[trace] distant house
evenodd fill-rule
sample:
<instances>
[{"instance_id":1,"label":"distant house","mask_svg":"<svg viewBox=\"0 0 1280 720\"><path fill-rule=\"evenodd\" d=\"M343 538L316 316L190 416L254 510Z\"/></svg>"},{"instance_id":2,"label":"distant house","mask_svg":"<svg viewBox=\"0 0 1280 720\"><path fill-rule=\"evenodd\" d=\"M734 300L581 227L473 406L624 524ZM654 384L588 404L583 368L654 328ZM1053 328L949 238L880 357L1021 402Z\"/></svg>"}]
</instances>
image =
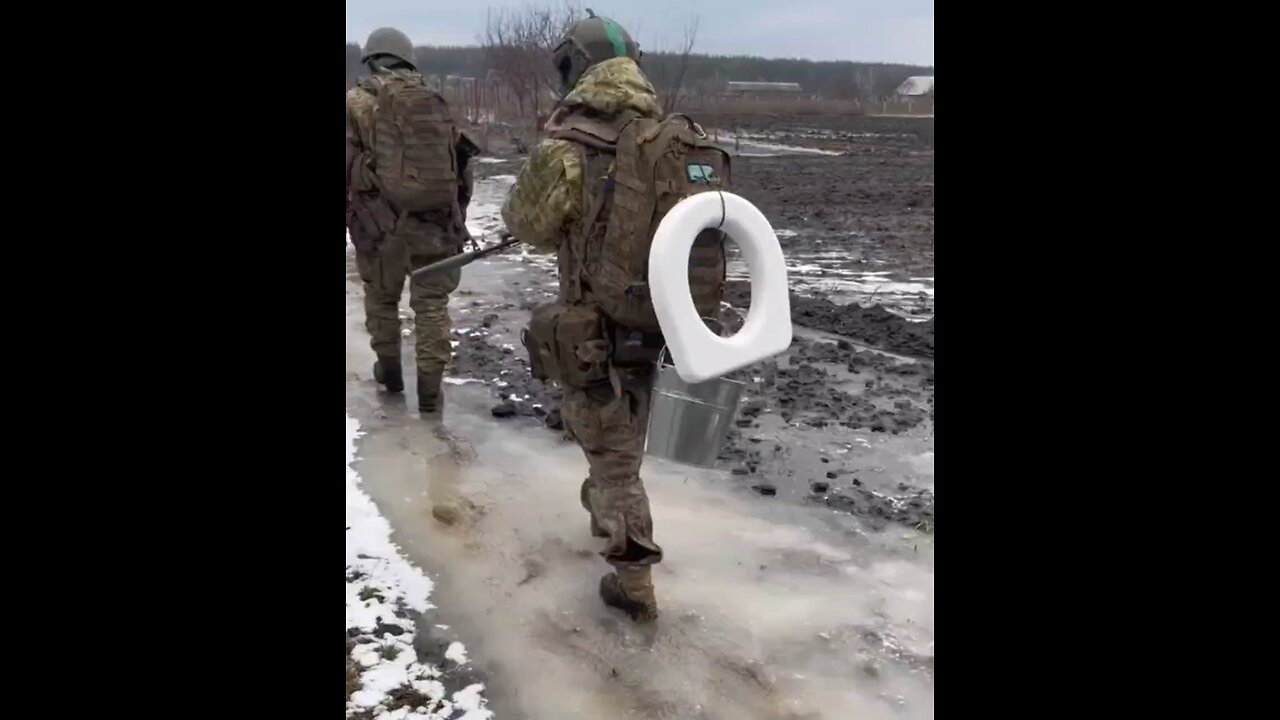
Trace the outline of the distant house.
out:
<instances>
[{"instance_id":1,"label":"distant house","mask_svg":"<svg viewBox=\"0 0 1280 720\"><path fill-rule=\"evenodd\" d=\"M895 94L900 97L904 98L926 96L932 96L934 89L934 76L914 76L908 78L895 90Z\"/></svg>"},{"instance_id":2,"label":"distant house","mask_svg":"<svg viewBox=\"0 0 1280 720\"><path fill-rule=\"evenodd\" d=\"M766 99L799 98L802 94L802 88L798 83L790 82L749 82L729 81L723 94L728 97L735 97L759 99Z\"/></svg>"}]
</instances>

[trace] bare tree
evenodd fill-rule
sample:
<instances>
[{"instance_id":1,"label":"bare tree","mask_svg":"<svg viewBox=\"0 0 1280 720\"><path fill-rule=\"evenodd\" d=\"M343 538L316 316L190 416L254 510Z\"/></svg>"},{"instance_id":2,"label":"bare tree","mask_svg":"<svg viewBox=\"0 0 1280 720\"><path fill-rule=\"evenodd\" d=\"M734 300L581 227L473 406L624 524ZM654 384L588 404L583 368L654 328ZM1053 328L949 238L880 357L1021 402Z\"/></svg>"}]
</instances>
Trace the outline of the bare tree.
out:
<instances>
[{"instance_id":1,"label":"bare tree","mask_svg":"<svg viewBox=\"0 0 1280 720\"><path fill-rule=\"evenodd\" d=\"M556 69L553 64L553 53L573 25L586 16L582 4L571 0L565 0L560 6L552 8L529 9L530 35L538 62L536 68L540 82L540 89L546 97L553 97L559 94L560 80Z\"/></svg>"},{"instance_id":2,"label":"bare tree","mask_svg":"<svg viewBox=\"0 0 1280 720\"><path fill-rule=\"evenodd\" d=\"M497 12L490 8L487 12L485 33L480 40L488 66L499 81L509 92L517 105L517 115L525 115L525 106L532 102L533 87L536 82L532 75L533 69L526 55L519 19L513 11L504 9Z\"/></svg>"},{"instance_id":3,"label":"bare tree","mask_svg":"<svg viewBox=\"0 0 1280 720\"><path fill-rule=\"evenodd\" d=\"M660 89L663 99L664 111L669 114L675 111L680 104L687 80L690 60L695 44L700 21L698 17L694 15L685 26L682 43L677 52L677 56L670 80L665 87Z\"/></svg>"},{"instance_id":4,"label":"bare tree","mask_svg":"<svg viewBox=\"0 0 1280 720\"><path fill-rule=\"evenodd\" d=\"M553 52L572 24L584 16L581 4L573 0L565 0L560 6L544 6L526 5L517 9L488 10L485 32L480 41L490 68L515 99L518 116L532 121L536 135L544 109L550 108L559 85L552 59Z\"/></svg>"}]
</instances>

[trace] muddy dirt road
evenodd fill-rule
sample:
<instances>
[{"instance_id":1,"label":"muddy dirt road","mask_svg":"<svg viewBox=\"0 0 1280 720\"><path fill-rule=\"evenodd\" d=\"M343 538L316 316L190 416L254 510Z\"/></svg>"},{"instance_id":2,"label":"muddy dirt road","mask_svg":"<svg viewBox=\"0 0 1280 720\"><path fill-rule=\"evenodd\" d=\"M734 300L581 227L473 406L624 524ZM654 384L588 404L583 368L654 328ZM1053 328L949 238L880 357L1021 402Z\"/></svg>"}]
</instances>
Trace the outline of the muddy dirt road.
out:
<instances>
[{"instance_id":1,"label":"muddy dirt road","mask_svg":"<svg viewBox=\"0 0 1280 720\"><path fill-rule=\"evenodd\" d=\"M646 459L644 475L666 560L654 573L663 615L654 631L640 631L600 604L594 586L605 570L576 495L587 468L580 452L556 430L557 393L530 380L518 337L530 307L555 293L554 265L550 258L512 253L472 265L451 302L456 347L443 420L427 422L401 400L382 397L372 379L358 281L350 256L347 275L347 410L362 426L358 466L368 492L392 525L396 542L436 580L431 617L418 626L446 625L465 642L496 717L533 720L594 717L758 719L933 718L933 374L931 321L932 313L932 147L918 137L876 141L888 150L841 156L762 149L756 157L744 132L734 166L738 189L773 219L796 277L796 342L786 355L740 372L750 391L719 469L703 471ZM496 209L519 164L497 157L484 163L468 223L479 238L500 228ZM867 138L805 138L803 134L831 129L775 126L754 129L760 147L798 145L839 153ZM788 176L848 188L842 201L804 211L804 192ZM879 159L889 160L874 193L861 194ZM870 311L838 306L852 299L880 306ZM430 660L434 641L424 636L418 651ZM928 199L921 207L904 205L915 192Z\"/></svg>"},{"instance_id":2,"label":"muddy dirt road","mask_svg":"<svg viewBox=\"0 0 1280 720\"><path fill-rule=\"evenodd\" d=\"M492 381L449 384L442 430L423 420L401 401L383 399L368 372L373 359L363 339L358 290L349 283L347 412L362 423L358 467L367 491L393 526L393 539L437 581L432 601L439 605L418 626L446 625L468 647L475 673L461 682L482 681L496 717L542 719L613 717L777 720L807 718L932 718L932 536L896 524L878 531L860 518L790 497L761 497L727 471L695 471L650 460L644 472L668 560L655 571L664 615L654 633L641 632L599 603L594 587L605 568L576 497L587 467L577 448L528 418L493 419ZM457 313L462 325L518 298L521 279L537 271L505 258L485 267L483 282L465 281ZM879 446L880 462L919 463L918 471L930 471L931 458L919 452L904 458L893 447ZM428 636L416 645L427 662L442 648ZM444 507L453 525L434 519ZM484 337L501 348L504 335Z\"/></svg>"}]
</instances>

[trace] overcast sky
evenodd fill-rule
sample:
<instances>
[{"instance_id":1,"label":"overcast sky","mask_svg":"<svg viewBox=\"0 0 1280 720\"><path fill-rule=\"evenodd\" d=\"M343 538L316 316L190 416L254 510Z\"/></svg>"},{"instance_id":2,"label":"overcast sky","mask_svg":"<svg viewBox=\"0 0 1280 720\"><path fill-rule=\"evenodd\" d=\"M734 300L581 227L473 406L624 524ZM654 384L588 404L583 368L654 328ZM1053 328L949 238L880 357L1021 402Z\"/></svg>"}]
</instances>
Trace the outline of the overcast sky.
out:
<instances>
[{"instance_id":1,"label":"overcast sky","mask_svg":"<svg viewBox=\"0 0 1280 720\"><path fill-rule=\"evenodd\" d=\"M696 51L714 54L746 54L770 57L802 57L826 60L845 60L933 65L934 32L933 0L630 0L584 0L597 14L612 17L634 34L644 50L657 50L676 46L690 17L698 15L700 22ZM437 44L476 45L488 7L520 7L528 0L346 0L346 39L363 43L370 31L386 24L404 30L417 45Z\"/></svg>"}]
</instances>

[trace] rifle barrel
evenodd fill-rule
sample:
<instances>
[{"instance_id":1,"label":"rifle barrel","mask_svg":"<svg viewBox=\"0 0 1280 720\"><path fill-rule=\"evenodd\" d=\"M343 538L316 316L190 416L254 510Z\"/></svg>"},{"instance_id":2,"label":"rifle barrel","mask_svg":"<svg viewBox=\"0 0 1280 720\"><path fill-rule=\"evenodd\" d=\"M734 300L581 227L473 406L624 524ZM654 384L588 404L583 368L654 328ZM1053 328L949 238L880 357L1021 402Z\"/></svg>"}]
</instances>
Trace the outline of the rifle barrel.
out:
<instances>
[{"instance_id":1,"label":"rifle barrel","mask_svg":"<svg viewBox=\"0 0 1280 720\"><path fill-rule=\"evenodd\" d=\"M501 251L519 242L516 237L508 237L497 244L477 250L453 256L424 266L413 271L410 277L417 278L423 276L445 271L464 266L484 257Z\"/></svg>"}]
</instances>

